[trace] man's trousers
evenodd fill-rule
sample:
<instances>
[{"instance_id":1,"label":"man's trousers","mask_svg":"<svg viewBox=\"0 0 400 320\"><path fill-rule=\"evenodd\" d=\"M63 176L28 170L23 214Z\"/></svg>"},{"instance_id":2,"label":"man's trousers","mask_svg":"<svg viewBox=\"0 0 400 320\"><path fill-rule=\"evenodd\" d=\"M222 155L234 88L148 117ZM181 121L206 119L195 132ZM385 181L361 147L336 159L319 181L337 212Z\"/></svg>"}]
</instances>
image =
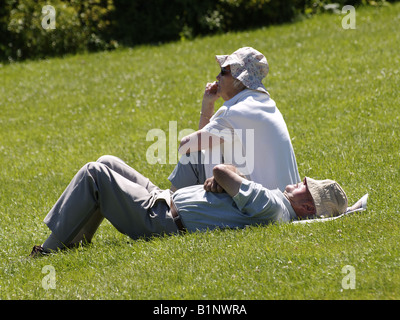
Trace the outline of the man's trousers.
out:
<instances>
[{"instance_id":1,"label":"man's trousers","mask_svg":"<svg viewBox=\"0 0 400 320\"><path fill-rule=\"evenodd\" d=\"M118 158L111 156L104 156L95 162L91 162L82 167L75 176L44 220L57 239L67 246L83 240L90 241L104 218L110 221L116 229L134 239L142 237L146 238L155 235L177 233L178 229L170 212L170 190L161 190L145 177Z\"/></svg>"}]
</instances>

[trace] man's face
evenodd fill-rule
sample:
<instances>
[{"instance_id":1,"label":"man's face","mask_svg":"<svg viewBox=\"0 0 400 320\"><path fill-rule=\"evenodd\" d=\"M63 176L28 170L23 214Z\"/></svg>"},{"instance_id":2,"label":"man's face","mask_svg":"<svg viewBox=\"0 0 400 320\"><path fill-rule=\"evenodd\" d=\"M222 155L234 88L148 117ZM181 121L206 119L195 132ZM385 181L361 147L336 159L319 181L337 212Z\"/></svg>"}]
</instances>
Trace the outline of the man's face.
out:
<instances>
[{"instance_id":1,"label":"man's face","mask_svg":"<svg viewBox=\"0 0 400 320\"><path fill-rule=\"evenodd\" d=\"M291 201L296 202L297 202L302 199L306 196L307 196L309 191L308 191L306 183L306 178L304 178L302 182L296 183L298 184L287 185L285 189L286 194Z\"/></svg>"},{"instance_id":2,"label":"man's face","mask_svg":"<svg viewBox=\"0 0 400 320\"><path fill-rule=\"evenodd\" d=\"M307 181L305 177L302 182L295 184L291 185L287 185L285 189L285 196L287 197L295 211L297 215L302 217L306 217L315 213L315 209L314 202L310 193L307 186Z\"/></svg>"}]
</instances>

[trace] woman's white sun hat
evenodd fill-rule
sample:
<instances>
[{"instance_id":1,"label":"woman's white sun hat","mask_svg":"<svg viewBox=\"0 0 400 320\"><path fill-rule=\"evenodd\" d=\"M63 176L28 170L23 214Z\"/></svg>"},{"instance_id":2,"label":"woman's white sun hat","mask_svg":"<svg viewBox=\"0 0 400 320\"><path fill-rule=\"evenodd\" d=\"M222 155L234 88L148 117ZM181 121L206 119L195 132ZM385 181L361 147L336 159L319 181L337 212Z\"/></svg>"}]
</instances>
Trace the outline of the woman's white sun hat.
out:
<instances>
[{"instance_id":1,"label":"woman's white sun hat","mask_svg":"<svg viewBox=\"0 0 400 320\"><path fill-rule=\"evenodd\" d=\"M244 47L237 50L230 55L215 55L216 59L220 66L221 67L225 67L230 66L232 76L242 82L249 89L260 91L269 95L269 94L265 87L262 83L262 79L269 73L269 66L266 58L263 54L251 47Z\"/></svg>"}]
</instances>

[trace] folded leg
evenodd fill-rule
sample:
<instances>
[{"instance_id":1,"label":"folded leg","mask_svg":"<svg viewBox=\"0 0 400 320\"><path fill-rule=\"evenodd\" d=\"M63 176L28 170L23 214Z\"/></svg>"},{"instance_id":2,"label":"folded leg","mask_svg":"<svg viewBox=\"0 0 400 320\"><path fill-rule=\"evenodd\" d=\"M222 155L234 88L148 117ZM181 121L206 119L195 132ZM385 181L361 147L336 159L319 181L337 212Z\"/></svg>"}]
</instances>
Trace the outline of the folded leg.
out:
<instances>
[{"instance_id":1,"label":"folded leg","mask_svg":"<svg viewBox=\"0 0 400 320\"><path fill-rule=\"evenodd\" d=\"M135 171L130 170L131 179L126 178L103 163L97 162L90 162L80 169L44 220L57 239L66 246L83 238L90 241L104 217L122 233L126 234L135 239L139 237L148 237L156 234L177 232L177 228L170 214L169 208L163 200L155 204L160 190L147 179ZM136 182L144 183L144 186Z\"/></svg>"},{"instance_id":2,"label":"folded leg","mask_svg":"<svg viewBox=\"0 0 400 320\"><path fill-rule=\"evenodd\" d=\"M160 189L152 183L149 179L145 177L133 168L126 164L124 161L117 157L109 155L104 155L96 161L105 165L125 178L142 186L146 188L149 192L153 192Z\"/></svg>"},{"instance_id":3,"label":"folded leg","mask_svg":"<svg viewBox=\"0 0 400 320\"><path fill-rule=\"evenodd\" d=\"M173 171L168 178L171 183L173 189L179 189L185 187L204 183L206 179L206 176L204 164L204 155L201 151L182 155L178 163L175 167Z\"/></svg>"}]
</instances>

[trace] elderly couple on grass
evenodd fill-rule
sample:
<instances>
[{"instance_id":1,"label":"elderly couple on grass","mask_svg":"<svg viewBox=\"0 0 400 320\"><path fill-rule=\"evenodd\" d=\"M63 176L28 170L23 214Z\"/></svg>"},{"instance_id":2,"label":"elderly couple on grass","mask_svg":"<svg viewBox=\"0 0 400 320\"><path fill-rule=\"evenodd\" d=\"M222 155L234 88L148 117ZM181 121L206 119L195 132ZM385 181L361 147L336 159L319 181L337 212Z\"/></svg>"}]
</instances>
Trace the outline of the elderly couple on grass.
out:
<instances>
[{"instance_id":1,"label":"elderly couple on grass","mask_svg":"<svg viewBox=\"0 0 400 320\"><path fill-rule=\"evenodd\" d=\"M95 162L90 162L80 169L43 221L52 232L42 245L33 246L32 257L90 241L104 218L108 219L116 229L134 239L159 235L219 228L242 228L248 225L259 225L277 222L287 222L315 217L340 215L347 210L347 197L339 184L331 180L316 180L306 177L301 182L292 145L285 121L262 82L270 69L264 54L250 47L242 47L230 55L217 55L216 59L221 69L216 82L206 84L200 115L199 130L182 139L179 148L181 159L169 177L171 189L161 190L145 177L115 156L103 156ZM215 113L214 104L220 96L225 102ZM233 156L238 154L243 155L243 151L247 151L244 158ZM247 148L250 143L254 148Z\"/></svg>"}]
</instances>

